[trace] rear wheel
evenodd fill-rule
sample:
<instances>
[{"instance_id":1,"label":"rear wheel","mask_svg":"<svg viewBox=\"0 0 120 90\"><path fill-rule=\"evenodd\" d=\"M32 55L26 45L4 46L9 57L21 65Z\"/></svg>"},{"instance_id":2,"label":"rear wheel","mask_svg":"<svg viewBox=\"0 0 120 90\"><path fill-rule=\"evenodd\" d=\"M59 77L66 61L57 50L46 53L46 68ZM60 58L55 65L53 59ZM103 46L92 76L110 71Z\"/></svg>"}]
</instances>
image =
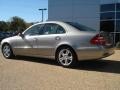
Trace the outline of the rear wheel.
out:
<instances>
[{"instance_id":1,"label":"rear wheel","mask_svg":"<svg viewBox=\"0 0 120 90\"><path fill-rule=\"evenodd\" d=\"M13 52L10 45L8 44L4 44L2 47L2 52L4 57L8 59L12 58L14 56L13 53Z\"/></svg>"},{"instance_id":2,"label":"rear wheel","mask_svg":"<svg viewBox=\"0 0 120 90\"><path fill-rule=\"evenodd\" d=\"M76 65L77 63L77 57L75 53L71 48L67 47L63 47L59 49L56 54L56 58L59 64L64 67L72 67Z\"/></svg>"}]
</instances>

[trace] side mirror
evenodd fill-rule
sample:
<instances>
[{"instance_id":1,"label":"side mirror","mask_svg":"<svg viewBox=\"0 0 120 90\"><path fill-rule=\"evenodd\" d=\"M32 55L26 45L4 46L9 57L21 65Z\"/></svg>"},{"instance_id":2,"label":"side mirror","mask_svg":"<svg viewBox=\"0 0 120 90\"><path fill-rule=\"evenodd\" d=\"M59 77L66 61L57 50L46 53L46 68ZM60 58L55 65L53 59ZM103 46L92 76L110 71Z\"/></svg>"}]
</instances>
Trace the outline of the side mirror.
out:
<instances>
[{"instance_id":1,"label":"side mirror","mask_svg":"<svg viewBox=\"0 0 120 90\"><path fill-rule=\"evenodd\" d=\"M24 35L24 33L23 35L21 31L18 35L22 37L23 39Z\"/></svg>"}]
</instances>

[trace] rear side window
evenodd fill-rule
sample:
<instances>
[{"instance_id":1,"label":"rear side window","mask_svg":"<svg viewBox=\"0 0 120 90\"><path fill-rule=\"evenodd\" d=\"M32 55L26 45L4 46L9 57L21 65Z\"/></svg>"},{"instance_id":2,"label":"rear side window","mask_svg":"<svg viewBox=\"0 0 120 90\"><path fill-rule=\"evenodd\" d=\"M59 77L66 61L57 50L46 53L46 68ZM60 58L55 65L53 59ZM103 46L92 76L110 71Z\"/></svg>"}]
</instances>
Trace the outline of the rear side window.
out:
<instances>
[{"instance_id":1,"label":"rear side window","mask_svg":"<svg viewBox=\"0 0 120 90\"><path fill-rule=\"evenodd\" d=\"M61 27L61 26L57 24L51 24L53 23L49 24L51 23L47 24L46 24L44 28L44 35L51 34L60 34L65 33L65 29L64 31L63 27Z\"/></svg>"},{"instance_id":2,"label":"rear side window","mask_svg":"<svg viewBox=\"0 0 120 90\"><path fill-rule=\"evenodd\" d=\"M72 22L65 22L68 24L72 26L81 31L97 31L93 29L86 26L82 25L78 23Z\"/></svg>"},{"instance_id":3,"label":"rear side window","mask_svg":"<svg viewBox=\"0 0 120 90\"><path fill-rule=\"evenodd\" d=\"M56 33L58 34L62 34L66 32L65 31L64 28L58 25Z\"/></svg>"},{"instance_id":4,"label":"rear side window","mask_svg":"<svg viewBox=\"0 0 120 90\"><path fill-rule=\"evenodd\" d=\"M57 25L53 24L46 24L44 28L44 32L45 36L47 34L56 34Z\"/></svg>"}]
</instances>

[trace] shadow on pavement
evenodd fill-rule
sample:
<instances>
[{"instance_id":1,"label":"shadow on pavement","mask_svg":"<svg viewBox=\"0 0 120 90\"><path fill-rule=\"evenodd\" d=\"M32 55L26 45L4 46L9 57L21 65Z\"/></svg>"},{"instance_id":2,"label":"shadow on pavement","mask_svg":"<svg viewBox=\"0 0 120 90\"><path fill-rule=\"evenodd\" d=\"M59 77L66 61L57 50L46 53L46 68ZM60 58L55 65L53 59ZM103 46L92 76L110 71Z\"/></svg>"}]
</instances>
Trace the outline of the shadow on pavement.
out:
<instances>
[{"instance_id":1,"label":"shadow on pavement","mask_svg":"<svg viewBox=\"0 0 120 90\"><path fill-rule=\"evenodd\" d=\"M94 61L83 61L79 62L79 66L78 66L73 69L83 70L94 71L101 72L114 73L120 74L120 61L104 60L96 60Z\"/></svg>"},{"instance_id":2,"label":"shadow on pavement","mask_svg":"<svg viewBox=\"0 0 120 90\"><path fill-rule=\"evenodd\" d=\"M41 63L45 64L54 65L58 66L57 62L55 60L44 58L31 57L23 56L18 56L13 59L14 60L26 61L30 62Z\"/></svg>"},{"instance_id":3,"label":"shadow on pavement","mask_svg":"<svg viewBox=\"0 0 120 90\"><path fill-rule=\"evenodd\" d=\"M93 60L91 61L80 61L78 65L79 66L77 66L73 68L70 69L73 69L80 70L95 71L100 72L115 73L120 74L120 61L106 60ZM45 64L54 65L58 66L57 62L54 60L53 60L42 58L28 57L18 56L13 60L20 60L32 62L42 63Z\"/></svg>"}]
</instances>

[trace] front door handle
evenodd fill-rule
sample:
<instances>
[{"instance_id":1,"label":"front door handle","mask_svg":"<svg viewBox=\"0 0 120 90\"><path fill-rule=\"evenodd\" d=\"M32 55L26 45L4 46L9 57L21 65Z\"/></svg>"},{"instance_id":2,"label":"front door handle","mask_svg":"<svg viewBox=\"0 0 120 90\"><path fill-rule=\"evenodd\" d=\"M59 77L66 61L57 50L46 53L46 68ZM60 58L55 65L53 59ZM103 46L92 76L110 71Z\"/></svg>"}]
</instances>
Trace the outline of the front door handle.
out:
<instances>
[{"instance_id":1,"label":"front door handle","mask_svg":"<svg viewBox=\"0 0 120 90\"><path fill-rule=\"evenodd\" d=\"M55 36L55 40L61 40L61 37L57 36L56 38Z\"/></svg>"}]
</instances>

